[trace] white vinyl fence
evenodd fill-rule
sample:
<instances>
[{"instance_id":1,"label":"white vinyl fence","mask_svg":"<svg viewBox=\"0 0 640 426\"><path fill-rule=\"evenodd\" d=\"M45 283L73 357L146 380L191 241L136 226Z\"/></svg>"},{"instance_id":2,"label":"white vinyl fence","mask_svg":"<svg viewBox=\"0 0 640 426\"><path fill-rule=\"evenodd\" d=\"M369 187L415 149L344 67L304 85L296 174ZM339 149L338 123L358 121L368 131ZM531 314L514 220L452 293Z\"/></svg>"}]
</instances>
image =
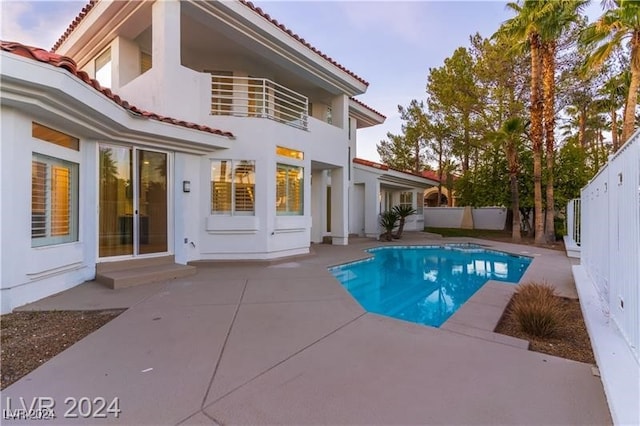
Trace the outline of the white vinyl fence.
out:
<instances>
[{"instance_id":1,"label":"white vinyl fence","mask_svg":"<svg viewBox=\"0 0 640 426\"><path fill-rule=\"evenodd\" d=\"M424 207L424 226L428 227L443 228L459 228L463 227L465 207ZM507 209L503 207L483 207L479 208L471 208L471 222L467 225L471 225L473 229L494 230L501 230L505 229L507 213Z\"/></svg>"},{"instance_id":2,"label":"white vinyl fence","mask_svg":"<svg viewBox=\"0 0 640 426\"><path fill-rule=\"evenodd\" d=\"M581 192L581 230L580 234L581 256L581 263L593 282L603 302L603 306L622 334L636 359L639 360L640 335L640 175L640 130L614 155L610 158L608 163Z\"/></svg>"},{"instance_id":3,"label":"white vinyl fence","mask_svg":"<svg viewBox=\"0 0 640 426\"><path fill-rule=\"evenodd\" d=\"M571 241L580 247L581 239L581 200L578 198L569 201L567 205L566 226L567 235L570 237Z\"/></svg>"}]
</instances>

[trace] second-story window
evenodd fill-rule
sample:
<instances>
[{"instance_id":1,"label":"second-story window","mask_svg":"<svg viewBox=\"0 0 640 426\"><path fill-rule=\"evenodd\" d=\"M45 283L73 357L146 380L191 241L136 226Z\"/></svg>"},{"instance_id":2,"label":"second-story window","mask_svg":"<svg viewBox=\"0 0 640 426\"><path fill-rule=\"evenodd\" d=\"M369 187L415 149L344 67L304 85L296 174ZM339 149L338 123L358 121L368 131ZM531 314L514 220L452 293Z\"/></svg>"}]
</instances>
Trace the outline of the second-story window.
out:
<instances>
[{"instance_id":1,"label":"second-story window","mask_svg":"<svg viewBox=\"0 0 640 426\"><path fill-rule=\"evenodd\" d=\"M111 67L112 65L111 52L110 48L109 48L96 58L95 63L95 79L99 82L101 86L111 88L112 84L112 71Z\"/></svg>"}]
</instances>

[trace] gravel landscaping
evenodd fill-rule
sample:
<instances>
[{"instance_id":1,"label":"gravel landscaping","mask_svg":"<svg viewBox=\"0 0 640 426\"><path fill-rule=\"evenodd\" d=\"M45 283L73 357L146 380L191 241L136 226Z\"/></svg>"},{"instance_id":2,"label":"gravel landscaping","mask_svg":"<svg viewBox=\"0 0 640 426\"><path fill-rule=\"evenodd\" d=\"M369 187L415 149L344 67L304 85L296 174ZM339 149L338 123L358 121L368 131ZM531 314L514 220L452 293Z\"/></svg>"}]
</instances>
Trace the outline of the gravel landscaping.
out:
<instances>
[{"instance_id":1,"label":"gravel landscaping","mask_svg":"<svg viewBox=\"0 0 640 426\"><path fill-rule=\"evenodd\" d=\"M99 311L50 311L18 312L2 315L0 319L1 354L0 375L0 389L4 389L56 355L118 316L124 310L103 310Z\"/></svg>"},{"instance_id":2,"label":"gravel landscaping","mask_svg":"<svg viewBox=\"0 0 640 426\"><path fill-rule=\"evenodd\" d=\"M513 299L507 307L504 314L495 331L499 333L523 339L530 342L530 350L590 364L596 364L589 336L583 318L579 300L559 297L564 309L566 319L560 326L554 337L542 338L531 336L520 330L519 323L508 313Z\"/></svg>"}]
</instances>

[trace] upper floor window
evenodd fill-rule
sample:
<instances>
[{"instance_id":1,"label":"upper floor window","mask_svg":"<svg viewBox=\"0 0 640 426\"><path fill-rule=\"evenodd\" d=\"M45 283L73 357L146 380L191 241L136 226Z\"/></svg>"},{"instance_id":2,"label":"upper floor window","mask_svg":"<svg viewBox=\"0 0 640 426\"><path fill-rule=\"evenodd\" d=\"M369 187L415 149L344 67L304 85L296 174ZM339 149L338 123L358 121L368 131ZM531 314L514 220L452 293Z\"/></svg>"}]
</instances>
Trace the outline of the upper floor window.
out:
<instances>
[{"instance_id":1,"label":"upper floor window","mask_svg":"<svg viewBox=\"0 0 640 426\"><path fill-rule=\"evenodd\" d=\"M112 71L111 66L112 62L111 55L111 49L109 48L98 56L95 61L95 79L99 82L101 86L111 88L112 82Z\"/></svg>"},{"instance_id":2,"label":"upper floor window","mask_svg":"<svg viewBox=\"0 0 640 426\"><path fill-rule=\"evenodd\" d=\"M255 215L255 161L238 160L211 160L211 187L212 195L211 213L215 215Z\"/></svg>"},{"instance_id":3,"label":"upper floor window","mask_svg":"<svg viewBox=\"0 0 640 426\"><path fill-rule=\"evenodd\" d=\"M32 137L64 147L79 151L79 139L37 123L32 122Z\"/></svg>"},{"instance_id":4,"label":"upper floor window","mask_svg":"<svg viewBox=\"0 0 640 426\"><path fill-rule=\"evenodd\" d=\"M276 211L277 215L303 215L304 193L304 167L281 164L278 163L276 177Z\"/></svg>"},{"instance_id":5,"label":"upper floor window","mask_svg":"<svg viewBox=\"0 0 640 426\"><path fill-rule=\"evenodd\" d=\"M400 206L404 207L408 207L412 208L413 206L413 192L401 192L400 195Z\"/></svg>"}]
</instances>

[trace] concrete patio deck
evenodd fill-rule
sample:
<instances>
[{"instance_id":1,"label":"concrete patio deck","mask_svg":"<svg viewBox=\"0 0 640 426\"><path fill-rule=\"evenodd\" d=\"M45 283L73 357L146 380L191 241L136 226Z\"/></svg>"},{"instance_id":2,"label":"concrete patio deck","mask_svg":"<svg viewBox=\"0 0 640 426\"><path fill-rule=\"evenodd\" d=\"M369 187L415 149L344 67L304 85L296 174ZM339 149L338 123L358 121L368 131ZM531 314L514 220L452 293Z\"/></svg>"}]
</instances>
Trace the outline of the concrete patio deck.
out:
<instances>
[{"instance_id":1,"label":"concrete patio deck","mask_svg":"<svg viewBox=\"0 0 640 426\"><path fill-rule=\"evenodd\" d=\"M26 310L128 308L123 314L3 391L2 406L21 397L28 403L36 396L54 398L57 418L48 424L339 424L610 424L611 420L600 378L593 375L592 366L525 350L522 341L491 333L513 290L513 286L493 282L483 288L439 330L366 313L328 272L327 267L368 256L363 249L387 243L355 238L349 246L314 245L314 254L276 264L201 263L195 276L114 291L90 282L22 308ZM402 245L470 241L501 250L535 257L522 281L544 280L556 286L562 295L577 297L571 271L571 260L559 251L487 241L463 239L434 239L427 233L408 233L402 240ZM64 418L66 397L120 398L120 418Z\"/></svg>"}]
</instances>

